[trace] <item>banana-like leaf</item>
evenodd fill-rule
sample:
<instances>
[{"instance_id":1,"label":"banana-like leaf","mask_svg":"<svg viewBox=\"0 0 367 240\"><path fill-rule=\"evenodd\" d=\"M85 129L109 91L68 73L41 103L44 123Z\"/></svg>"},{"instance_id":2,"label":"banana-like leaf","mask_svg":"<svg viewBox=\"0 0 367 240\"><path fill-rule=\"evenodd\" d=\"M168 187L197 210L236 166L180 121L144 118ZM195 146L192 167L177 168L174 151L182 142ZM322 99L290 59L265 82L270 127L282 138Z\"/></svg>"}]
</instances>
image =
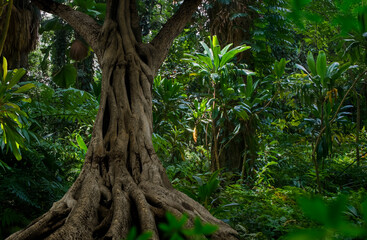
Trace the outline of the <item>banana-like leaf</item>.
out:
<instances>
[{"instance_id":1,"label":"banana-like leaf","mask_svg":"<svg viewBox=\"0 0 367 240\"><path fill-rule=\"evenodd\" d=\"M308 67L310 70L313 76L316 76L317 74L315 61L313 55L311 51L309 51L307 55L307 63Z\"/></svg>"},{"instance_id":2,"label":"banana-like leaf","mask_svg":"<svg viewBox=\"0 0 367 240\"><path fill-rule=\"evenodd\" d=\"M317 74L320 76L323 87L327 86L326 85L324 80L325 80L327 70L326 59L326 55L324 51L319 51L319 54L317 58L316 65Z\"/></svg>"}]
</instances>

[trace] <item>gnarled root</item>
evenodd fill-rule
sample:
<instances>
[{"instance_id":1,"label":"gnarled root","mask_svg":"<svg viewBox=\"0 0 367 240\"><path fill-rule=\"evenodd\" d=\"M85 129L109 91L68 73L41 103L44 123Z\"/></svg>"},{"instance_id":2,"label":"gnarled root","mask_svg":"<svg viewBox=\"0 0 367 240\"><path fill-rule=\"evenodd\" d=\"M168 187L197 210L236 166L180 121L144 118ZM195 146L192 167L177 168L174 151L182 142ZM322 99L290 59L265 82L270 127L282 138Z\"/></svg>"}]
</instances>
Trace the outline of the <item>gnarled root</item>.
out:
<instances>
[{"instance_id":1,"label":"gnarled root","mask_svg":"<svg viewBox=\"0 0 367 240\"><path fill-rule=\"evenodd\" d=\"M210 239L236 239L236 231L214 217L202 206L184 194L172 188L168 188L150 181L143 181L137 184L126 169L122 169L123 175L110 177L112 169L107 173L96 168L87 168L87 164L77 180L61 200L55 203L49 211L34 221L26 228L10 236L7 240L36 239L68 239L72 240L79 239L113 239L120 240L126 238L129 230L132 226L138 227L139 232L149 231L153 233L152 239L160 239L160 234L157 225L165 219L165 214L168 210L177 217L187 214L189 220L187 226L193 226L193 220L198 216L203 222L218 225L219 229Z\"/></svg>"}]
</instances>

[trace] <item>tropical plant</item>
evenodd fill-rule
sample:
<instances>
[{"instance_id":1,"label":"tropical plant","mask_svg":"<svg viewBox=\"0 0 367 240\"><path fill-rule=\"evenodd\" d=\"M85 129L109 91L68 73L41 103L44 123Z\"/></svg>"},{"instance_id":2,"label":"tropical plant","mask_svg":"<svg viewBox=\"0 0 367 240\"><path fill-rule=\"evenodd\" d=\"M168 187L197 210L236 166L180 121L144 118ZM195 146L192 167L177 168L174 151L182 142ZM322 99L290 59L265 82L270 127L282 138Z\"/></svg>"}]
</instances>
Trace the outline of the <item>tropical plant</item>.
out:
<instances>
[{"instance_id":1,"label":"tropical plant","mask_svg":"<svg viewBox=\"0 0 367 240\"><path fill-rule=\"evenodd\" d=\"M26 130L22 131L22 128L24 124L22 117L27 117L27 115L24 111L20 109L19 104L22 101L32 101L25 93L36 85L29 83L18 84L20 80L25 73L25 69L20 69L8 70L7 61L4 57L3 62L2 71L0 71L0 106L1 140L2 150L6 145L7 151L9 148L18 161L22 158L21 155L20 148L25 148L24 142L26 138L29 142L30 135L35 136Z\"/></svg>"},{"instance_id":2,"label":"tropical plant","mask_svg":"<svg viewBox=\"0 0 367 240\"><path fill-rule=\"evenodd\" d=\"M349 63L341 65L337 62L327 65L326 55L324 51L320 51L315 62L312 52L308 52L307 59L308 70L299 65L296 66L306 73L306 77L309 82L304 85L304 91L308 92L308 94L303 93L302 96L306 97L306 101L314 104L311 110L312 116L304 120L309 123L310 123L312 128L311 133L315 138L315 142L312 153L312 160L314 164L318 190L321 191L320 174L320 166L326 157L331 155L332 149L332 123L337 122L342 122L346 116L350 114L347 110L349 106L341 107L350 90L347 91L339 103L338 90L336 85L336 81L351 67ZM311 95L314 99L309 99ZM309 95L310 91L313 94ZM355 82L351 85L354 86Z\"/></svg>"},{"instance_id":3,"label":"tropical plant","mask_svg":"<svg viewBox=\"0 0 367 240\"><path fill-rule=\"evenodd\" d=\"M299 59L299 53L297 50L302 44L303 36L307 34L306 31L299 34L299 30L286 14L290 11L289 1L283 0L276 1L272 0L265 0L260 2L256 1L249 6L256 12L258 17L254 20L253 26L251 29L251 37L248 41L251 46L251 52L254 59L252 67L258 76L264 77L269 76L272 72L272 66L275 61L284 58L296 63Z\"/></svg>"},{"instance_id":4,"label":"tropical plant","mask_svg":"<svg viewBox=\"0 0 367 240\"><path fill-rule=\"evenodd\" d=\"M210 38L210 43L209 47L204 41L200 42L204 50L204 53L186 54L186 60L191 63L199 72L190 75L199 76L203 79L203 85L209 88L212 95L210 100L211 116L211 135L212 139L211 154L211 162L212 170L218 170L222 167L219 160L220 146L219 119L222 114L226 114L226 110L223 107L227 101L223 100L231 94L236 93L232 82L238 82L243 75L252 75L253 73L243 68L237 68L229 62L233 61L238 54L250 48L249 46L243 45L235 47L231 49L232 44L229 44L222 49L216 36ZM239 90L238 86L236 90ZM232 73L233 75L229 77Z\"/></svg>"},{"instance_id":5,"label":"tropical plant","mask_svg":"<svg viewBox=\"0 0 367 240\"><path fill-rule=\"evenodd\" d=\"M185 160L184 148L185 150L189 144L185 141L188 134L187 128L187 118L186 116L188 108L186 100L187 97L183 87L179 82L174 79L163 78L159 75L154 79L153 88L153 124L154 134L153 134L155 149L162 159L166 160L171 163L177 160Z\"/></svg>"},{"instance_id":6,"label":"tropical plant","mask_svg":"<svg viewBox=\"0 0 367 240\"><path fill-rule=\"evenodd\" d=\"M328 203L323 200L322 198L318 197L312 199L306 198L300 198L298 202L304 213L307 217L321 225L321 227L301 230L296 231L287 235L286 239L290 240L303 239L307 240L322 239L334 239L343 236L344 238L363 239L367 236L367 228L366 224L367 220L367 201L361 202L361 208L359 213L356 208L350 205L347 205L348 196L342 195L333 201ZM358 225L347 220L346 213L352 216L359 217L361 221Z\"/></svg>"}]
</instances>

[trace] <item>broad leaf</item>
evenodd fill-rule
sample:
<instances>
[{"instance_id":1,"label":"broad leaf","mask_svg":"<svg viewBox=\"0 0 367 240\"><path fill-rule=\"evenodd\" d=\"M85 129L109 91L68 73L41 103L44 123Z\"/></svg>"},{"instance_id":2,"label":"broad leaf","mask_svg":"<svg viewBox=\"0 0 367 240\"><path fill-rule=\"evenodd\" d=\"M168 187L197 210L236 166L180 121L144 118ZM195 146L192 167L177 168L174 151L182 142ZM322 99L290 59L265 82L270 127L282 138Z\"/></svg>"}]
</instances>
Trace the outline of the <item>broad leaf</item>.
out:
<instances>
[{"instance_id":1,"label":"broad leaf","mask_svg":"<svg viewBox=\"0 0 367 240\"><path fill-rule=\"evenodd\" d=\"M53 80L59 87L64 88L68 88L75 84L76 79L77 75L77 71L75 67L71 64L70 64L63 66L61 70L53 77Z\"/></svg>"},{"instance_id":2,"label":"broad leaf","mask_svg":"<svg viewBox=\"0 0 367 240\"><path fill-rule=\"evenodd\" d=\"M316 66L314 58L312 52L309 51L307 55L307 63L308 67L310 70L313 76L316 76L317 74L316 70Z\"/></svg>"},{"instance_id":3,"label":"broad leaf","mask_svg":"<svg viewBox=\"0 0 367 240\"><path fill-rule=\"evenodd\" d=\"M220 62L220 66L224 66L227 63L234 59L234 58L237 54L242 52L246 50L252 48L249 46L243 45L234 48L227 52L223 55Z\"/></svg>"},{"instance_id":4,"label":"broad leaf","mask_svg":"<svg viewBox=\"0 0 367 240\"><path fill-rule=\"evenodd\" d=\"M23 93L35 87L36 86L32 83L27 83L29 84L24 85L15 91L13 92L16 93Z\"/></svg>"},{"instance_id":5,"label":"broad leaf","mask_svg":"<svg viewBox=\"0 0 367 240\"><path fill-rule=\"evenodd\" d=\"M318 57L317 56L316 67L317 73L320 77L321 78L321 82L323 85L323 87L327 86L325 84L324 78L325 80L327 70L326 59L326 55L324 51L320 51Z\"/></svg>"},{"instance_id":6,"label":"broad leaf","mask_svg":"<svg viewBox=\"0 0 367 240\"><path fill-rule=\"evenodd\" d=\"M25 69L24 69L20 68L22 69L17 69L13 70L13 72L11 78L7 87L9 89L11 88L18 83L21 78L23 77L26 72Z\"/></svg>"},{"instance_id":7,"label":"broad leaf","mask_svg":"<svg viewBox=\"0 0 367 240\"><path fill-rule=\"evenodd\" d=\"M84 141L80 135L78 133L76 136L76 140L78 144L79 147L85 152L87 152L88 149Z\"/></svg>"},{"instance_id":8,"label":"broad leaf","mask_svg":"<svg viewBox=\"0 0 367 240\"><path fill-rule=\"evenodd\" d=\"M305 198L301 198L300 200L299 198L299 204L306 216L315 221L322 224L327 224L329 219L328 218L328 211L326 203L320 198L310 199Z\"/></svg>"}]
</instances>

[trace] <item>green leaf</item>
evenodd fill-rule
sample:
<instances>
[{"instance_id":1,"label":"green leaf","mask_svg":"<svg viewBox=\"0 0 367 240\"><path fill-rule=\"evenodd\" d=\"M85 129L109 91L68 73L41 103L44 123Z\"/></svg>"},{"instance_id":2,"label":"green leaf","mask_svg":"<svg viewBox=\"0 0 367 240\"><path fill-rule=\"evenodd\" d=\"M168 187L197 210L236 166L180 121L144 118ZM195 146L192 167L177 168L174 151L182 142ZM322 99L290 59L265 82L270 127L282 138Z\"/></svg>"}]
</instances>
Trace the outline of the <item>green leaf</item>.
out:
<instances>
[{"instance_id":1,"label":"green leaf","mask_svg":"<svg viewBox=\"0 0 367 240\"><path fill-rule=\"evenodd\" d=\"M213 54L212 49L210 49L206 43L202 41L200 43L203 47L205 51L204 54L205 54L210 58L211 62L214 62L214 58Z\"/></svg>"},{"instance_id":2,"label":"green leaf","mask_svg":"<svg viewBox=\"0 0 367 240\"><path fill-rule=\"evenodd\" d=\"M213 36L212 44L212 48L216 48L215 47L220 45L218 39L216 35Z\"/></svg>"},{"instance_id":3,"label":"green leaf","mask_svg":"<svg viewBox=\"0 0 367 240\"><path fill-rule=\"evenodd\" d=\"M346 209L347 199L348 198L344 195L340 195L335 201L331 202L329 206L328 207L328 222L327 224L328 226L337 228L342 223L344 223L344 213Z\"/></svg>"},{"instance_id":4,"label":"green leaf","mask_svg":"<svg viewBox=\"0 0 367 240\"><path fill-rule=\"evenodd\" d=\"M220 55L225 55L223 54L227 53L228 49L233 45L232 43L227 45L221 50Z\"/></svg>"},{"instance_id":5,"label":"green leaf","mask_svg":"<svg viewBox=\"0 0 367 240\"><path fill-rule=\"evenodd\" d=\"M326 55L324 51L319 51L319 54L317 58L316 65L317 74L320 76L321 80L322 84L323 82L323 87L327 86L325 84L324 78L325 80L327 70L326 59Z\"/></svg>"},{"instance_id":6,"label":"green leaf","mask_svg":"<svg viewBox=\"0 0 367 240\"><path fill-rule=\"evenodd\" d=\"M194 230L195 234L200 235L208 235L212 234L216 231L218 230L218 226L209 224L203 224L200 219L201 218L195 218L194 223Z\"/></svg>"},{"instance_id":7,"label":"green leaf","mask_svg":"<svg viewBox=\"0 0 367 240\"><path fill-rule=\"evenodd\" d=\"M327 69L326 77L328 78L332 78L337 74L339 70L339 65L341 65L337 62L333 62Z\"/></svg>"},{"instance_id":8,"label":"green leaf","mask_svg":"<svg viewBox=\"0 0 367 240\"><path fill-rule=\"evenodd\" d=\"M246 87L245 94L247 98L250 98L254 90L253 80L251 75L250 74L247 78L247 82Z\"/></svg>"},{"instance_id":9,"label":"green leaf","mask_svg":"<svg viewBox=\"0 0 367 240\"><path fill-rule=\"evenodd\" d=\"M0 167L2 167L5 172L6 168L7 170L11 170L11 166L10 168L5 162L0 159Z\"/></svg>"},{"instance_id":10,"label":"green leaf","mask_svg":"<svg viewBox=\"0 0 367 240\"><path fill-rule=\"evenodd\" d=\"M68 88L75 84L77 75L77 71L75 67L71 64L66 64L68 65L63 66L59 72L52 78L53 80L59 87L64 88Z\"/></svg>"},{"instance_id":11,"label":"green leaf","mask_svg":"<svg viewBox=\"0 0 367 240\"><path fill-rule=\"evenodd\" d=\"M213 38L212 42L212 46L211 46L213 50L214 64L215 68L218 68L219 66L220 58L219 60L219 55L221 48L220 50L220 45L218 39L216 35L214 35Z\"/></svg>"},{"instance_id":12,"label":"green leaf","mask_svg":"<svg viewBox=\"0 0 367 240\"><path fill-rule=\"evenodd\" d=\"M32 101L32 99L30 98L23 98L22 101L24 102L31 103Z\"/></svg>"},{"instance_id":13,"label":"green leaf","mask_svg":"<svg viewBox=\"0 0 367 240\"><path fill-rule=\"evenodd\" d=\"M8 106L14 108L16 110L20 110L20 107L17 105L13 103L9 102L7 103L5 103L4 106Z\"/></svg>"},{"instance_id":14,"label":"green leaf","mask_svg":"<svg viewBox=\"0 0 367 240\"><path fill-rule=\"evenodd\" d=\"M145 232L141 234L138 236L137 237L137 232L136 227L132 227L129 232L126 240L147 240L151 238L152 237L152 233L150 232Z\"/></svg>"},{"instance_id":15,"label":"green leaf","mask_svg":"<svg viewBox=\"0 0 367 240\"><path fill-rule=\"evenodd\" d=\"M152 235L153 235L152 232L145 232L140 235L139 236L136 240L147 240L151 239Z\"/></svg>"},{"instance_id":16,"label":"green leaf","mask_svg":"<svg viewBox=\"0 0 367 240\"><path fill-rule=\"evenodd\" d=\"M243 103L241 103L233 108L234 111L239 118L243 120L247 120L249 117L248 113L251 113L250 107L245 103L241 102Z\"/></svg>"},{"instance_id":17,"label":"green leaf","mask_svg":"<svg viewBox=\"0 0 367 240\"><path fill-rule=\"evenodd\" d=\"M13 70L13 74L12 74L11 78L7 87L9 89L11 88L18 83L21 78L23 77L26 72L26 70L21 68L19 69L17 69Z\"/></svg>"},{"instance_id":18,"label":"green leaf","mask_svg":"<svg viewBox=\"0 0 367 240\"><path fill-rule=\"evenodd\" d=\"M306 216L315 221L322 224L326 225L328 222L328 211L326 203L320 198L316 198L312 199L302 198L298 200L299 204L303 211Z\"/></svg>"},{"instance_id":19,"label":"green leaf","mask_svg":"<svg viewBox=\"0 0 367 240\"><path fill-rule=\"evenodd\" d=\"M19 146L17 143L14 143L15 146L12 147L12 152L15 157L19 162L22 158Z\"/></svg>"},{"instance_id":20,"label":"green leaf","mask_svg":"<svg viewBox=\"0 0 367 240\"><path fill-rule=\"evenodd\" d=\"M219 170L217 170L217 171L213 173L207 183L208 195L209 195L208 197L214 193L217 189L219 187L219 183L220 183L218 179L217 179L219 172Z\"/></svg>"},{"instance_id":21,"label":"green leaf","mask_svg":"<svg viewBox=\"0 0 367 240\"><path fill-rule=\"evenodd\" d=\"M274 66L274 70L275 74L279 80L281 78L285 71L286 62L287 63L290 61L286 61L283 57L279 62L277 61L275 61Z\"/></svg>"},{"instance_id":22,"label":"green leaf","mask_svg":"<svg viewBox=\"0 0 367 240\"><path fill-rule=\"evenodd\" d=\"M94 1L86 0L74 0L74 4L80 7L85 10L93 8L94 4L95 4Z\"/></svg>"},{"instance_id":23,"label":"green leaf","mask_svg":"<svg viewBox=\"0 0 367 240\"><path fill-rule=\"evenodd\" d=\"M201 54L197 54L196 59L196 60L200 60L196 62L200 62L202 64L199 64L202 69L208 69L206 70L210 71L215 67L212 62L210 58L207 56Z\"/></svg>"},{"instance_id":24,"label":"green leaf","mask_svg":"<svg viewBox=\"0 0 367 240\"><path fill-rule=\"evenodd\" d=\"M20 150L20 144L24 145L23 144L24 139L23 138L16 130L12 130L9 126L6 130L6 135L7 143L10 148L11 151L18 161L22 159L21 153Z\"/></svg>"},{"instance_id":25,"label":"green leaf","mask_svg":"<svg viewBox=\"0 0 367 240\"><path fill-rule=\"evenodd\" d=\"M24 85L15 91L13 92L16 93L23 93L35 87L35 84L31 83Z\"/></svg>"},{"instance_id":26,"label":"green leaf","mask_svg":"<svg viewBox=\"0 0 367 240\"><path fill-rule=\"evenodd\" d=\"M309 74L309 73L302 65L296 64L295 63L296 68L297 68L306 73Z\"/></svg>"},{"instance_id":27,"label":"green leaf","mask_svg":"<svg viewBox=\"0 0 367 240\"><path fill-rule=\"evenodd\" d=\"M87 152L88 149L84 141L80 135L78 133L76 136L76 140L80 148L85 152Z\"/></svg>"},{"instance_id":28,"label":"green leaf","mask_svg":"<svg viewBox=\"0 0 367 240\"><path fill-rule=\"evenodd\" d=\"M222 56L219 66L221 67L225 65L227 63L234 59L235 56L240 53L246 50L251 48L250 46L242 45L237 47L236 47L227 52Z\"/></svg>"},{"instance_id":29,"label":"green leaf","mask_svg":"<svg viewBox=\"0 0 367 240\"><path fill-rule=\"evenodd\" d=\"M137 232L136 227L132 227L129 232L126 240L136 240L136 238Z\"/></svg>"},{"instance_id":30,"label":"green leaf","mask_svg":"<svg viewBox=\"0 0 367 240\"><path fill-rule=\"evenodd\" d=\"M8 67L7 61L5 57L3 57L3 81L5 81L7 75Z\"/></svg>"},{"instance_id":31,"label":"green leaf","mask_svg":"<svg viewBox=\"0 0 367 240\"><path fill-rule=\"evenodd\" d=\"M307 61L308 67L310 70L313 76L316 76L317 74L316 70L316 66L315 61L313 55L311 51L309 51L307 55Z\"/></svg>"}]
</instances>

